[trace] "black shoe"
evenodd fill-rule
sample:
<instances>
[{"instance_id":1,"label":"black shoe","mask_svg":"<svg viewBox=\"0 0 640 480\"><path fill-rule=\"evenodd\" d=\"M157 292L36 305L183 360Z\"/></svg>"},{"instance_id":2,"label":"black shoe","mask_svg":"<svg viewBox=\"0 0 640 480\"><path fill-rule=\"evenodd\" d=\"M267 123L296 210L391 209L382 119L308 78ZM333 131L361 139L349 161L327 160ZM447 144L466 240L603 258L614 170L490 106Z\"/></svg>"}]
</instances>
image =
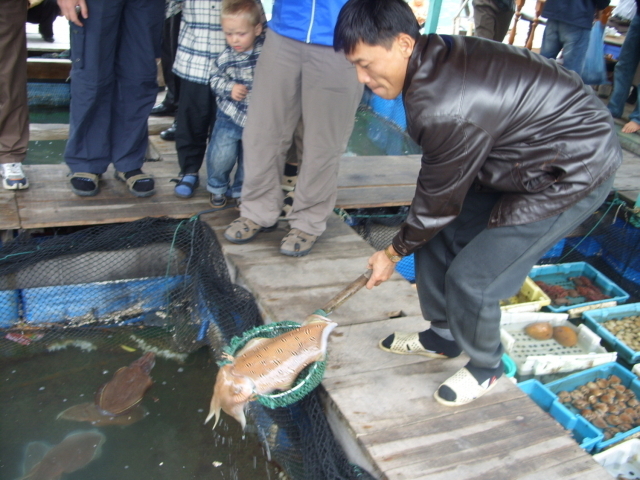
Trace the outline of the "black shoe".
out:
<instances>
[{"instance_id":1,"label":"black shoe","mask_svg":"<svg viewBox=\"0 0 640 480\"><path fill-rule=\"evenodd\" d=\"M176 122L174 122L168 129L161 132L160 134L160 138L166 141L175 141L176 127Z\"/></svg>"},{"instance_id":2,"label":"black shoe","mask_svg":"<svg viewBox=\"0 0 640 480\"><path fill-rule=\"evenodd\" d=\"M173 106L169 106L163 103L156 104L151 110L150 115L155 116L174 116L177 109L177 107Z\"/></svg>"},{"instance_id":3,"label":"black shoe","mask_svg":"<svg viewBox=\"0 0 640 480\"><path fill-rule=\"evenodd\" d=\"M214 208L220 208L224 207L227 203L227 199L225 195L223 194L213 194L213 192L210 196L210 205Z\"/></svg>"}]
</instances>

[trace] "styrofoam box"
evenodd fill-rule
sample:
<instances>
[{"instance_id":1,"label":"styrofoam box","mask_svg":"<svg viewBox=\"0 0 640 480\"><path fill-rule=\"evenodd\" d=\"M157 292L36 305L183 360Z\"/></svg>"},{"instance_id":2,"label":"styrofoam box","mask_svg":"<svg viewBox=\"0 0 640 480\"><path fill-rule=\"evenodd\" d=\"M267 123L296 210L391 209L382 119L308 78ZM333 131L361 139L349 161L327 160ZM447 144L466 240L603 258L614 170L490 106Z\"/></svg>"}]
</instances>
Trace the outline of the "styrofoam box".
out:
<instances>
[{"instance_id":1,"label":"styrofoam box","mask_svg":"<svg viewBox=\"0 0 640 480\"><path fill-rule=\"evenodd\" d=\"M567 326L576 332L578 339L577 345L573 347L564 347L553 339L545 340L536 340L526 334L524 330L532 321L517 321L501 322L501 340L506 353L513 359L517 366L517 370L520 375L542 375L552 373L572 372L611 362L615 362L617 358L617 352L609 352L600 345L601 339L597 334L584 325L575 326L565 319L557 317L546 320L554 326Z\"/></svg>"},{"instance_id":2,"label":"styrofoam box","mask_svg":"<svg viewBox=\"0 0 640 480\"><path fill-rule=\"evenodd\" d=\"M635 438L623 442L597 454L593 455L593 459L602 466L615 478L640 479L640 439Z\"/></svg>"}]
</instances>

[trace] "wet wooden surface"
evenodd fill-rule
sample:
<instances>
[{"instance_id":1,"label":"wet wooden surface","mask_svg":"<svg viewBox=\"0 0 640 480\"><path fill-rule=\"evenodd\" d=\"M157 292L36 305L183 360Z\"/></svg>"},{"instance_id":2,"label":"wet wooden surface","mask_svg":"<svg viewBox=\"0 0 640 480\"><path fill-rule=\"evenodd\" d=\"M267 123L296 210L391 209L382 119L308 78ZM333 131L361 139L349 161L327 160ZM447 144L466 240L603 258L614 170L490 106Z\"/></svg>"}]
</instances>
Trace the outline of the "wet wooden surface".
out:
<instances>
[{"instance_id":1,"label":"wet wooden surface","mask_svg":"<svg viewBox=\"0 0 640 480\"><path fill-rule=\"evenodd\" d=\"M429 326L421 316L415 287L395 273L391 280L372 290L362 289L333 312L331 317L339 325L330 337L328 363L321 389L330 424L352 462L364 467L377 478L398 480L415 479L471 480L520 479L605 479L608 475L551 416L544 412L515 385L504 376L491 392L474 403L458 408L443 407L434 400L433 394L439 385L467 362L466 355L450 360L434 360L416 356L390 354L378 348L378 341L395 331L419 331ZM266 321L302 320L363 273L374 249L336 216L330 219L327 230L319 239L310 255L297 259L279 254L280 239L288 232L284 221L275 231L261 234L252 243L234 246L223 238L224 229L237 213L231 210L202 215L202 219L212 226L219 239L235 280L253 293Z\"/></svg>"}]
</instances>

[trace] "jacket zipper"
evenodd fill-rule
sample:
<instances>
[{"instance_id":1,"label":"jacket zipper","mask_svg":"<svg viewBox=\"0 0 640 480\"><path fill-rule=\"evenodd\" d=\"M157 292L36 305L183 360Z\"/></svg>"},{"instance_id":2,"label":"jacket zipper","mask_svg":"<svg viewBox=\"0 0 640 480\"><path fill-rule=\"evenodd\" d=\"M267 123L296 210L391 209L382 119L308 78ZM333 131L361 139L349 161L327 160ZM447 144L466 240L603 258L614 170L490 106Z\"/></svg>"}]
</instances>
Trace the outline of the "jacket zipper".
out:
<instances>
[{"instance_id":1,"label":"jacket zipper","mask_svg":"<svg viewBox=\"0 0 640 480\"><path fill-rule=\"evenodd\" d=\"M312 0L312 9L310 23L309 28L307 34L306 43L311 43L311 37L312 27L314 22L315 10L316 0Z\"/></svg>"}]
</instances>

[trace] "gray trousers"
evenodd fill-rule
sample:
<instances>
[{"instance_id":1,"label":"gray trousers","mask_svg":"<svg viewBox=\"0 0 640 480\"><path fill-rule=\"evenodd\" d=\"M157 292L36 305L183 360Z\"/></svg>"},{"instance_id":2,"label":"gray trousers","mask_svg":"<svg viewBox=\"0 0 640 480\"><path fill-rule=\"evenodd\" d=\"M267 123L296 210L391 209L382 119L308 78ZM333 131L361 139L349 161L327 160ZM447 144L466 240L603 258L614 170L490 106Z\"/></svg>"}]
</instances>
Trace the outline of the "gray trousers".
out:
<instances>
[{"instance_id":1,"label":"gray trousers","mask_svg":"<svg viewBox=\"0 0 640 480\"><path fill-rule=\"evenodd\" d=\"M243 139L245 177L242 192L241 215L265 227L275 224L280 214L284 197L281 182L285 159L301 116L304 124L302 162L298 175L295 198L292 209L288 216L290 226L314 235L321 235L326 227L326 222L334 207L337 194L337 180L339 161L346 148L354 123L355 113L362 96L363 86L358 82L355 70L342 53L335 52L332 47L305 43L286 38L268 29L264 46L256 67Z\"/></svg>"},{"instance_id":2,"label":"gray trousers","mask_svg":"<svg viewBox=\"0 0 640 480\"><path fill-rule=\"evenodd\" d=\"M547 251L590 216L606 199L611 190L613 182L613 176L586 197L561 214L528 224L487 229L490 213L501 194L468 192L460 215L415 253L417 289L423 316L435 327L450 329L456 342L469 356L473 365L486 368L494 367L500 360L503 350L500 340L500 300L513 296L518 292L530 270Z\"/></svg>"}]
</instances>

